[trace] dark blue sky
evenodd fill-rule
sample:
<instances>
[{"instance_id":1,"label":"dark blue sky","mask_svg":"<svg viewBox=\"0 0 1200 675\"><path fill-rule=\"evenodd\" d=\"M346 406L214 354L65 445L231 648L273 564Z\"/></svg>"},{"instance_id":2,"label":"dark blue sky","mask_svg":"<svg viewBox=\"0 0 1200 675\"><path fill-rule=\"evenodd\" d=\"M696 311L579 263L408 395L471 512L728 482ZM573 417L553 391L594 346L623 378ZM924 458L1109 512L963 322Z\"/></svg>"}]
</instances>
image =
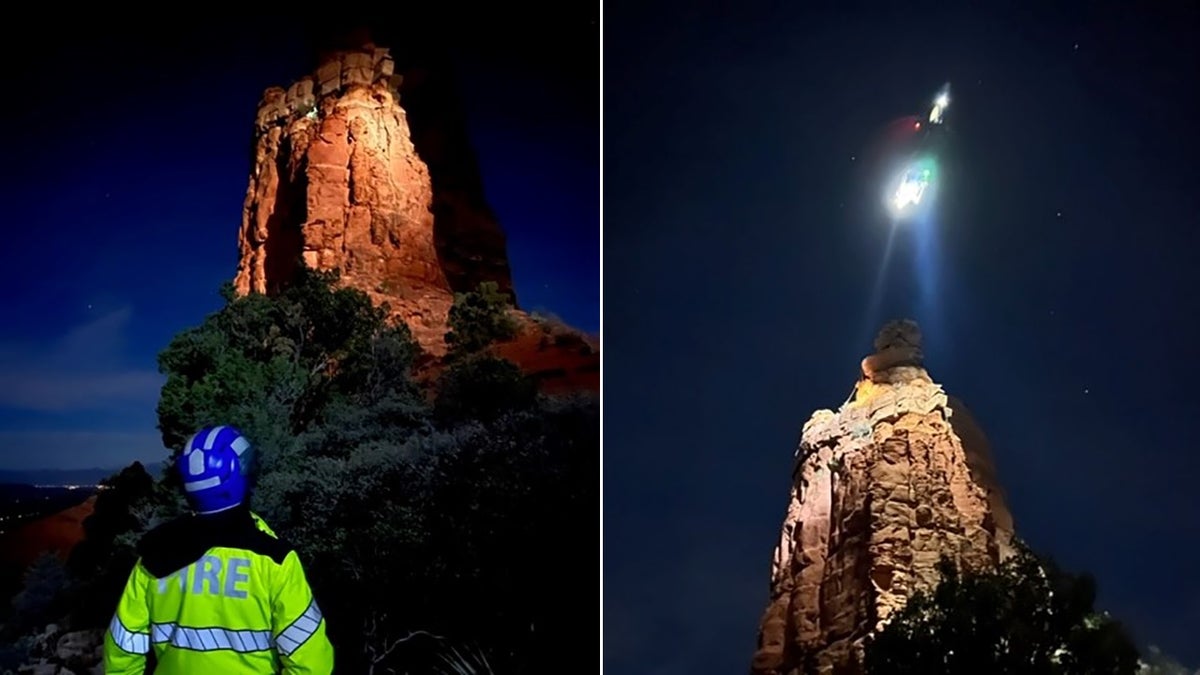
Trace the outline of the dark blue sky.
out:
<instances>
[{"instance_id":1,"label":"dark blue sky","mask_svg":"<svg viewBox=\"0 0 1200 675\"><path fill-rule=\"evenodd\" d=\"M1200 243L1198 15L1160 4L1144 15L1106 3L929 9L913 3L808 10L810 3L749 2L669 5L613 1L605 4L605 660L611 672L654 675L746 672L765 601L772 552L786 503L794 445L803 422L817 408L836 408L848 393L876 328L887 318L912 315L925 328L927 363L932 376L965 401L988 433L1020 535L1070 569L1092 571L1099 581L1102 605L1130 624L1140 642L1159 645L1193 667L1200 666L1200 562L1200 459L1191 423L1199 404L1197 252ZM897 231L878 296L875 289L891 228L878 203L879 186L861 166L890 121L927 111L927 102L945 81L952 82L951 138L935 222Z\"/></svg>"},{"instance_id":2,"label":"dark blue sky","mask_svg":"<svg viewBox=\"0 0 1200 675\"><path fill-rule=\"evenodd\" d=\"M248 150L256 106L265 87L288 84L308 71L310 40L321 28L274 17L188 17L180 26L160 22L156 30L106 15L50 29L30 23L6 25L3 50L6 63L21 63L5 86L11 97L3 112L6 160L0 187L5 208L0 284L6 296L0 319L0 468L111 466L162 457L154 410L161 381L154 358L173 336L220 308L219 286L234 275L237 237L249 169ZM510 6L487 15L460 15L448 40L442 27L428 29L462 71L462 93L489 200L505 230L518 300L525 309L551 312L584 331L599 330L599 71L597 11L584 9L553 17L557 33L538 32L530 9ZM403 27L422 30L419 19L397 15ZM35 35L45 39L26 48Z\"/></svg>"}]
</instances>

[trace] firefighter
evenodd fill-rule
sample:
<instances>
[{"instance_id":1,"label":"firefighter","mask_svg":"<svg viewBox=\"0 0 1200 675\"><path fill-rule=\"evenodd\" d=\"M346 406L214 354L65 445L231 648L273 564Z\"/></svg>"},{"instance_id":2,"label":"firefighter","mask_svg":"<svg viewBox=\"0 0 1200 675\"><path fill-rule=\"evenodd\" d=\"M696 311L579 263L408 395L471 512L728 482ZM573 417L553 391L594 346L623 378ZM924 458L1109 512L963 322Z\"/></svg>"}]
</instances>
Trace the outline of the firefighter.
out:
<instances>
[{"instance_id":1,"label":"firefighter","mask_svg":"<svg viewBox=\"0 0 1200 675\"><path fill-rule=\"evenodd\" d=\"M165 675L188 673L332 673L334 652L326 633L326 626L296 552L279 539L249 507L247 474L242 465L251 444L232 426L202 428L188 442L175 462L192 513L147 532L138 545L138 556L104 640L104 672L111 674L144 673L151 650L156 664L154 672Z\"/></svg>"}]
</instances>

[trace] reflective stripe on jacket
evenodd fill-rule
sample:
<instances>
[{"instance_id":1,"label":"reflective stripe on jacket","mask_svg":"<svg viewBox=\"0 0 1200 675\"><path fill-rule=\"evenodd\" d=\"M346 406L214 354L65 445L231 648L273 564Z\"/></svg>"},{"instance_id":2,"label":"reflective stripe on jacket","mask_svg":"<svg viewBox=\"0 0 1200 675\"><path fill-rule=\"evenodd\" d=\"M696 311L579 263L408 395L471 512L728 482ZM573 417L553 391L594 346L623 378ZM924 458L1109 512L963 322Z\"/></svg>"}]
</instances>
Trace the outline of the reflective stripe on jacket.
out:
<instances>
[{"instance_id":1,"label":"reflective stripe on jacket","mask_svg":"<svg viewBox=\"0 0 1200 675\"><path fill-rule=\"evenodd\" d=\"M160 579L153 576L140 558L131 573L105 637L104 652L105 673L142 675L150 649L156 653L156 674L211 673L332 673L334 651L326 635L324 621L295 551L288 551L279 563L268 555L237 547L212 546L196 561ZM254 515L257 529L269 533L270 529Z\"/></svg>"}]
</instances>

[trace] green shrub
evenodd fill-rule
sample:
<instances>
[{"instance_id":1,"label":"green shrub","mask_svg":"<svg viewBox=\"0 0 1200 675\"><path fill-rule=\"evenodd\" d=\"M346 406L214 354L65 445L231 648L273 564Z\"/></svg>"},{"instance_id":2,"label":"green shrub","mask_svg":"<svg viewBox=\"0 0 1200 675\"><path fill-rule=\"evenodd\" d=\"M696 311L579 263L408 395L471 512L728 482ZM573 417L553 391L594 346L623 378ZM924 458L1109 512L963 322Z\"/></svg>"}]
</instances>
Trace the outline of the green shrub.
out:
<instances>
[{"instance_id":1,"label":"green shrub","mask_svg":"<svg viewBox=\"0 0 1200 675\"><path fill-rule=\"evenodd\" d=\"M866 672L870 675L927 675L973 673L1048 675L1132 675L1138 671L1138 651L1120 623L1093 608L1096 590L1093 579L1085 575L1071 575L1023 547L997 570L960 572L950 560L944 558L939 565L941 580L932 592L915 594L866 645Z\"/></svg>"},{"instance_id":2,"label":"green shrub","mask_svg":"<svg viewBox=\"0 0 1200 675\"><path fill-rule=\"evenodd\" d=\"M226 307L175 338L159 357L160 369L167 377L157 412L165 444L176 451L197 427L212 423L236 424L254 441L257 460L252 505L278 533L298 548L327 620L341 668L347 672L402 670L434 673L446 644L475 644L499 671L528 672L599 657L593 635L577 628L592 623L598 608L561 589L574 585L576 573L563 559L598 560L599 403L596 397L543 398L514 365L482 353L491 342L511 334L512 324L494 286L460 296L451 312L456 357L437 383L438 396L432 402L413 384L412 369L419 351L406 326L391 327L361 292L336 287L336 277L304 270L293 287L276 296L236 297L226 288ZM114 551L182 508L177 487L167 478L147 493L125 484L108 492L129 493L122 527L103 529ZM79 566L88 584L105 574L123 579L134 561L108 556L106 565ZM92 603L111 616L114 598ZM405 636L430 634L440 637L404 640Z\"/></svg>"},{"instance_id":3,"label":"green shrub","mask_svg":"<svg viewBox=\"0 0 1200 675\"><path fill-rule=\"evenodd\" d=\"M511 304L509 296L500 292L496 282L483 282L476 291L457 294L448 318L449 331L444 335L452 358L474 354L492 344L508 340L516 335L517 324L510 314Z\"/></svg>"}]
</instances>

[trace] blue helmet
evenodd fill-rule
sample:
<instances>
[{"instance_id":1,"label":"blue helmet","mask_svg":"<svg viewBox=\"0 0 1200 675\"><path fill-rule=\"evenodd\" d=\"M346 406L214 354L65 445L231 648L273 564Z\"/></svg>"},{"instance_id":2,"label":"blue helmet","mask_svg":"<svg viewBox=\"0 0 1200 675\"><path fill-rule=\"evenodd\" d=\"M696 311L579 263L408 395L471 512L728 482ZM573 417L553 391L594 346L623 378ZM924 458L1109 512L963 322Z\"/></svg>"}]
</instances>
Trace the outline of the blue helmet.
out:
<instances>
[{"instance_id":1,"label":"blue helmet","mask_svg":"<svg viewBox=\"0 0 1200 675\"><path fill-rule=\"evenodd\" d=\"M246 468L250 443L236 428L229 426L209 426L201 429L188 440L175 464L182 478L186 498L193 509L202 514L210 514L226 510L242 504L246 499L248 488Z\"/></svg>"}]
</instances>

